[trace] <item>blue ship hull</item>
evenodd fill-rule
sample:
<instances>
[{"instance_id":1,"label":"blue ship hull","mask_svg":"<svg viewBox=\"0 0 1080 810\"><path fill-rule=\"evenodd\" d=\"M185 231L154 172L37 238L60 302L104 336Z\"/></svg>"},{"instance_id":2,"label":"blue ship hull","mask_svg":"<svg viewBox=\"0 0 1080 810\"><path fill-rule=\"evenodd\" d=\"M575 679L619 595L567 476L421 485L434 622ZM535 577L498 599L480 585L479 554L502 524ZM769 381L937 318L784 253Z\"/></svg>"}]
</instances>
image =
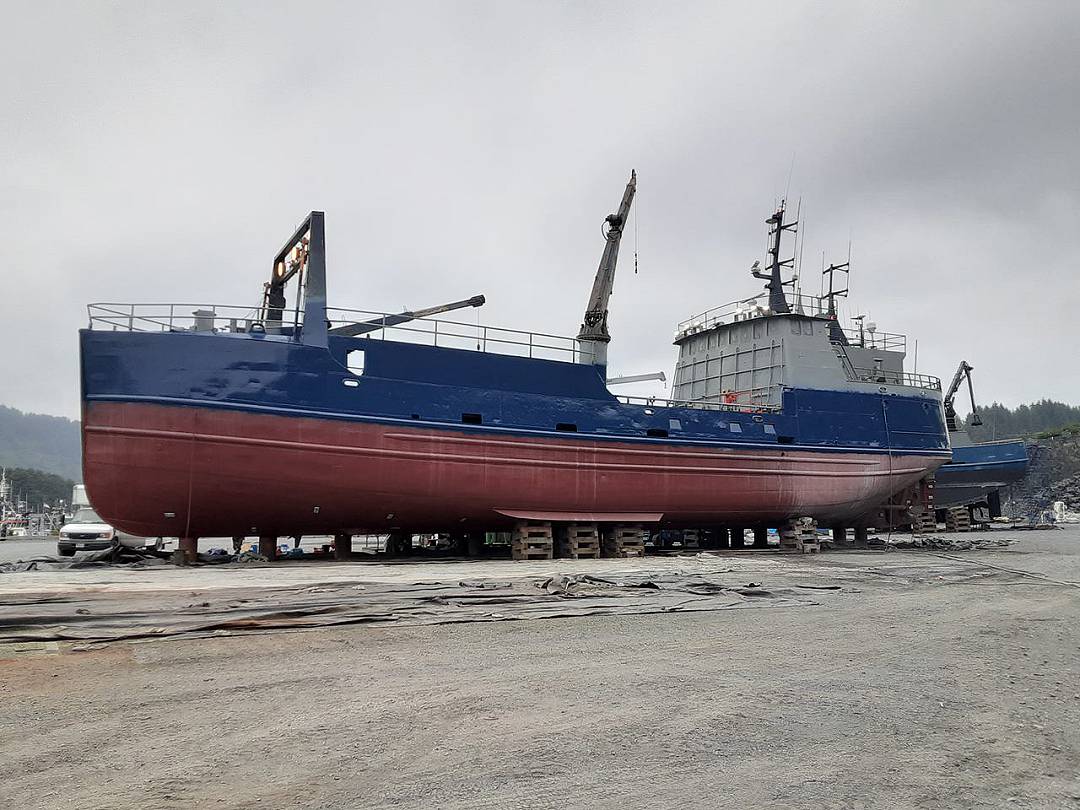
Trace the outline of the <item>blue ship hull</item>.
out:
<instances>
[{"instance_id":1,"label":"blue ship hull","mask_svg":"<svg viewBox=\"0 0 1080 810\"><path fill-rule=\"evenodd\" d=\"M490 528L524 516L625 519L646 516L675 526L727 522L769 526L806 514L824 521L853 521L950 458L939 398L878 390L874 392L785 389L780 410L717 409L624 403L611 394L596 366L330 334L327 347L308 345L285 336L212 332L116 332L83 330L80 335L84 413L84 474L90 496L104 517L135 533L194 536L340 531L443 530L462 525ZM364 349L363 373L348 370L346 353Z\"/></svg>"},{"instance_id":2,"label":"blue ship hull","mask_svg":"<svg viewBox=\"0 0 1080 810\"><path fill-rule=\"evenodd\" d=\"M1029 460L1024 440L1012 440L968 445L955 446L952 451L952 458L938 470L935 476L935 505L942 508L967 505L984 501L992 493L1022 479L1027 471Z\"/></svg>"}]
</instances>

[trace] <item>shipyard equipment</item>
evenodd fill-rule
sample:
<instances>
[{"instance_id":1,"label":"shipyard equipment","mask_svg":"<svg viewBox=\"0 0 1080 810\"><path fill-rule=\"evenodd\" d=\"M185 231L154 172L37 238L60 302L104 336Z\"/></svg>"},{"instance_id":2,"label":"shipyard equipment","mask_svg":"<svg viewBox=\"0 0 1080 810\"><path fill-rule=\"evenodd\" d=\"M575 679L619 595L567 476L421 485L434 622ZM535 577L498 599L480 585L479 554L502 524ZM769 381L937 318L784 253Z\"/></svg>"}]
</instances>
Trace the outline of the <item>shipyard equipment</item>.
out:
<instances>
[{"instance_id":1,"label":"shipyard equipment","mask_svg":"<svg viewBox=\"0 0 1080 810\"><path fill-rule=\"evenodd\" d=\"M611 341L607 323L609 298L612 294L620 242L636 191L636 172L632 171L630 179L625 189L618 211L606 217L604 235L606 243L594 281L583 321L578 336L582 346L582 362L602 366L607 366L607 344Z\"/></svg>"},{"instance_id":2,"label":"shipyard equipment","mask_svg":"<svg viewBox=\"0 0 1080 810\"><path fill-rule=\"evenodd\" d=\"M948 524L959 515L973 525L986 523L1001 514L1000 490L1022 478L1026 473L1029 462L1025 443L1020 438L986 442L973 442L964 423L958 420L955 405L955 397L966 379L971 406L970 427L983 424L974 399L971 373L975 368L962 360L943 398L943 407L952 453L951 459L936 472L934 486L938 517Z\"/></svg>"},{"instance_id":3,"label":"shipyard equipment","mask_svg":"<svg viewBox=\"0 0 1080 810\"><path fill-rule=\"evenodd\" d=\"M487 302L483 295L477 295L468 299L430 307L414 311L406 311L392 315L386 315L360 322L348 324L330 329L330 334L351 337L355 337L387 327L397 326L414 320L469 307L481 307Z\"/></svg>"},{"instance_id":4,"label":"shipyard equipment","mask_svg":"<svg viewBox=\"0 0 1080 810\"><path fill-rule=\"evenodd\" d=\"M974 398L971 373L975 368L962 360L943 398L943 404L947 427L950 432L958 431L954 401L955 397L962 383L966 378L972 412L971 425L977 426L982 424L982 420L978 415Z\"/></svg>"}]
</instances>

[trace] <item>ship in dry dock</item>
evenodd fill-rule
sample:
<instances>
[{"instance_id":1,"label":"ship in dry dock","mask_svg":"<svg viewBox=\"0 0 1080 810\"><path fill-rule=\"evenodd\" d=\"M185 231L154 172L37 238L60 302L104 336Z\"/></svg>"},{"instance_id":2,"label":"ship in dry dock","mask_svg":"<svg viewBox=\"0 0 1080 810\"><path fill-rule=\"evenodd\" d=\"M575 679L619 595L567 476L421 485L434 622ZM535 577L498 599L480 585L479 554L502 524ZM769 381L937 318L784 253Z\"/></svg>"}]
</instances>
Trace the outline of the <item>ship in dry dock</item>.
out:
<instances>
[{"instance_id":1,"label":"ship in dry dock","mask_svg":"<svg viewBox=\"0 0 1080 810\"><path fill-rule=\"evenodd\" d=\"M84 481L102 518L130 533L181 537L188 546L199 536L338 534L494 530L525 521L764 527L807 515L826 525L854 525L890 496L924 477L950 458L939 380L904 372L905 340L898 335L855 333L839 328L833 294L814 299L788 292L780 240L792 227L782 205L771 218L762 295L700 314L679 326L673 400L636 399L613 394L607 382L608 310L621 236L637 187L632 176L618 211L607 218L603 256L576 339L437 319L433 314L483 302L480 297L418 312L387 314L329 307L323 213L311 212L274 258L260 307L100 304L89 306L89 327L80 331Z\"/></svg>"}]
</instances>

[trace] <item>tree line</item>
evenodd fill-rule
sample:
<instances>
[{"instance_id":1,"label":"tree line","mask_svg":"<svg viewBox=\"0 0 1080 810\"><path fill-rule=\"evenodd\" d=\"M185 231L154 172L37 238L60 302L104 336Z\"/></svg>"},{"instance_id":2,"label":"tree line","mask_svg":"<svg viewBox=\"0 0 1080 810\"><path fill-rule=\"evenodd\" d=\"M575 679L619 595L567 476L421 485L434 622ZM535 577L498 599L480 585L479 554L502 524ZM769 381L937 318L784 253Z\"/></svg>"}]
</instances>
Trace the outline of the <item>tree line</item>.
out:
<instances>
[{"instance_id":1,"label":"tree line","mask_svg":"<svg viewBox=\"0 0 1080 810\"><path fill-rule=\"evenodd\" d=\"M11 500L25 500L35 509L43 504L56 505L60 499L70 504L74 482L62 476L33 469L19 468L8 468L6 472L11 488Z\"/></svg>"},{"instance_id":2,"label":"tree line","mask_svg":"<svg viewBox=\"0 0 1080 810\"><path fill-rule=\"evenodd\" d=\"M1014 409L995 402L979 411L983 424L978 426L972 425L970 413L964 420L973 441L987 441L1012 438L1034 438L1072 429L1080 430L1080 407L1046 399L1034 403L1021 405Z\"/></svg>"}]
</instances>

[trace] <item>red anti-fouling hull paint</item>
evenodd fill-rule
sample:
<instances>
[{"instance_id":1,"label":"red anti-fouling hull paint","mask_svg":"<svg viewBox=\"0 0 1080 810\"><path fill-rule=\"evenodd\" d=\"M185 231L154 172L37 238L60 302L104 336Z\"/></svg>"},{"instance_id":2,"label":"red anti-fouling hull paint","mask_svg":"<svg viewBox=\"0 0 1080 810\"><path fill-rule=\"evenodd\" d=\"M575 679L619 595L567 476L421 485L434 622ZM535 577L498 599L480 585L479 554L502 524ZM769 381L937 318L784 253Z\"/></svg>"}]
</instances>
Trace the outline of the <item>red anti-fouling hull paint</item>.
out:
<instances>
[{"instance_id":1,"label":"red anti-fouling hull paint","mask_svg":"<svg viewBox=\"0 0 1080 810\"><path fill-rule=\"evenodd\" d=\"M582 437L522 436L495 432L257 414L219 409L128 403L87 402L83 420L84 478L90 499L103 517L124 531L147 536L212 536L382 532L395 528L416 531L494 528L513 522L505 512L659 513L672 525L775 524L792 517L811 515L822 521L851 519L863 514L941 463L927 456L786 450L782 448L732 449L645 442L597 441Z\"/></svg>"}]
</instances>

